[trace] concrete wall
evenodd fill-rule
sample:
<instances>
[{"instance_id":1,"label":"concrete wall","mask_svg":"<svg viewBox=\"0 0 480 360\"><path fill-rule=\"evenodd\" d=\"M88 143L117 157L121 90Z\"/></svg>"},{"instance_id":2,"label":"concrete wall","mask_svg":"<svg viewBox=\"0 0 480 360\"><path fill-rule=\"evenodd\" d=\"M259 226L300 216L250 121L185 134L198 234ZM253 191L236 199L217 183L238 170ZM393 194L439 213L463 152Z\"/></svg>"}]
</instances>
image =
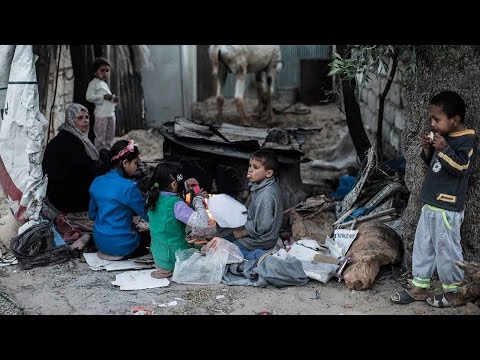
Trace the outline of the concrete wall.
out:
<instances>
[{"instance_id":1,"label":"concrete wall","mask_svg":"<svg viewBox=\"0 0 480 360\"><path fill-rule=\"evenodd\" d=\"M173 120L175 116L191 117L191 105L196 99L196 45L150 45L152 68L146 69L143 73L143 86L145 102L145 114L147 127L159 128L165 122Z\"/></svg>"},{"instance_id":2,"label":"concrete wall","mask_svg":"<svg viewBox=\"0 0 480 360\"><path fill-rule=\"evenodd\" d=\"M384 145L390 145L396 152L401 153L401 134L405 127L405 108L407 103L406 96L406 90L404 86L401 73L397 70L395 77L385 101L383 128L383 132ZM372 74L368 82L358 83L358 97L362 118L365 126L369 133L376 134L378 114L379 98L385 87L387 80L386 76L379 76ZM375 136L374 134L371 141Z\"/></svg>"}]
</instances>

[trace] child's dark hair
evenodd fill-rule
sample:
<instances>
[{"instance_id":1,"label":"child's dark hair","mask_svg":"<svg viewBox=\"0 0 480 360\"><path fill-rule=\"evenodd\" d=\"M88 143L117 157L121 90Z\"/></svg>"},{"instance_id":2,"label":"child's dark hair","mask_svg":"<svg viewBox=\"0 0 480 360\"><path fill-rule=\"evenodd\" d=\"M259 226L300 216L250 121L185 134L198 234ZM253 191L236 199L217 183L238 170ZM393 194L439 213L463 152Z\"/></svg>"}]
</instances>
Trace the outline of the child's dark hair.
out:
<instances>
[{"instance_id":1,"label":"child's dark hair","mask_svg":"<svg viewBox=\"0 0 480 360\"><path fill-rule=\"evenodd\" d=\"M433 97L430 101L431 105L441 106L443 111L450 119L456 115L460 116L460 120L463 124L466 111L465 103L461 96L457 93L453 91L443 91Z\"/></svg>"},{"instance_id":2,"label":"child's dark hair","mask_svg":"<svg viewBox=\"0 0 480 360\"><path fill-rule=\"evenodd\" d=\"M100 58L96 58L93 64L93 73L95 73L101 66L106 65L110 67L112 67L111 66L110 62L106 59L102 57L98 57Z\"/></svg>"},{"instance_id":3,"label":"child's dark hair","mask_svg":"<svg viewBox=\"0 0 480 360\"><path fill-rule=\"evenodd\" d=\"M185 191L182 167L179 164L171 162L162 162L156 166L151 176L147 186L148 188L145 211L154 210L161 191L171 191L170 184L174 181L178 182L177 194L184 198L185 198Z\"/></svg>"},{"instance_id":4,"label":"child's dark hair","mask_svg":"<svg viewBox=\"0 0 480 360\"><path fill-rule=\"evenodd\" d=\"M278 160L276 155L273 151L267 150L263 150L263 149L257 151L251 155L251 158L257 160L261 161L266 170L273 170L273 176L278 176L278 171L279 167Z\"/></svg>"},{"instance_id":5,"label":"child's dark hair","mask_svg":"<svg viewBox=\"0 0 480 360\"><path fill-rule=\"evenodd\" d=\"M125 173L123 166L123 160L131 161L139 157L140 153L137 145L131 140L120 140L114 143L109 153L110 155L110 164L111 168L115 168L119 169ZM129 145L132 150L126 149ZM124 154L118 155L124 150Z\"/></svg>"}]
</instances>

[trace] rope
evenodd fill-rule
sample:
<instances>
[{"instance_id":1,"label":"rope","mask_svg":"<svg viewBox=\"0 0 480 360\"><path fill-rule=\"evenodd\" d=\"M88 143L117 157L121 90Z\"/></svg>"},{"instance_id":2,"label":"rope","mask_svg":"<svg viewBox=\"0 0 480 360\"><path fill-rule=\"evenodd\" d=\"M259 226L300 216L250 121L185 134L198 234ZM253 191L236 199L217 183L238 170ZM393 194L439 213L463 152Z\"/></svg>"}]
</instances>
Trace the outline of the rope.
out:
<instances>
[{"instance_id":1,"label":"rope","mask_svg":"<svg viewBox=\"0 0 480 360\"><path fill-rule=\"evenodd\" d=\"M56 78L55 83L54 94L52 104L50 110L50 116L48 129L47 138L47 143L49 142L50 138L51 129L53 122L53 109L55 105L56 96L58 83L59 66L61 57L61 49L62 45L59 45L58 52L58 56L56 72Z\"/></svg>"}]
</instances>

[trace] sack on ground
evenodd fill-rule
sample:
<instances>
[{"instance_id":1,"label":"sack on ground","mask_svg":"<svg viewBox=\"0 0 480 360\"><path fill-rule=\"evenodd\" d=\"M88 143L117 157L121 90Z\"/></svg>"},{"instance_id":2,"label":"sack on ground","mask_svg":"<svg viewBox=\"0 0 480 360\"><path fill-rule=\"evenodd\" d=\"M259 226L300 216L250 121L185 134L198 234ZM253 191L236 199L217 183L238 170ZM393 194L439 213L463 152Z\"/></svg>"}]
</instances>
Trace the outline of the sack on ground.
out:
<instances>
[{"instance_id":1,"label":"sack on ground","mask_svg":"<svg viewBox=\"0 0 480 360\"><path fill-rule=\"evenodd\" d=\"M10 246L12 251L16 257L22 270L27 270L35 267L53 265L67 261L71 258L70 249L68 245L55 246L54 238L53 225L51 221L39 223L32 226L22 233L13 238Z\"/></svg>"}]
</instances>

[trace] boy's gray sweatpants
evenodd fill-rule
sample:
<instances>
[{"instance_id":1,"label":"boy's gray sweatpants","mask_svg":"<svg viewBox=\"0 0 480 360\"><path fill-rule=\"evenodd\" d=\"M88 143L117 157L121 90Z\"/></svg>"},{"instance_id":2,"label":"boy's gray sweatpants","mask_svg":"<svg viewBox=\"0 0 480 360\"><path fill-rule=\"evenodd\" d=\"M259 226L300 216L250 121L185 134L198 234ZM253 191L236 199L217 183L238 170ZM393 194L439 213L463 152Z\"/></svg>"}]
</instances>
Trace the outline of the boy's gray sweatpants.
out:
<instances>
[{"instance_id":1,"label":"boy's gray sweatpants","mask_svg":"<svg viewBox=\"0 0 480 360\"><path fill-rule=\"evenodd\" d=\"M416 231L414 242L412 259L413 285L422 288L428 288L430 285L430 280L436 268L444 292L455 292L459 284L464 278L464 272L456 264L457 261L463 261L463 256L460 241L460 228L464 218L464 211L460 212L449 211L425 204L423 207Z\"/></svg>"}]
</instances>

